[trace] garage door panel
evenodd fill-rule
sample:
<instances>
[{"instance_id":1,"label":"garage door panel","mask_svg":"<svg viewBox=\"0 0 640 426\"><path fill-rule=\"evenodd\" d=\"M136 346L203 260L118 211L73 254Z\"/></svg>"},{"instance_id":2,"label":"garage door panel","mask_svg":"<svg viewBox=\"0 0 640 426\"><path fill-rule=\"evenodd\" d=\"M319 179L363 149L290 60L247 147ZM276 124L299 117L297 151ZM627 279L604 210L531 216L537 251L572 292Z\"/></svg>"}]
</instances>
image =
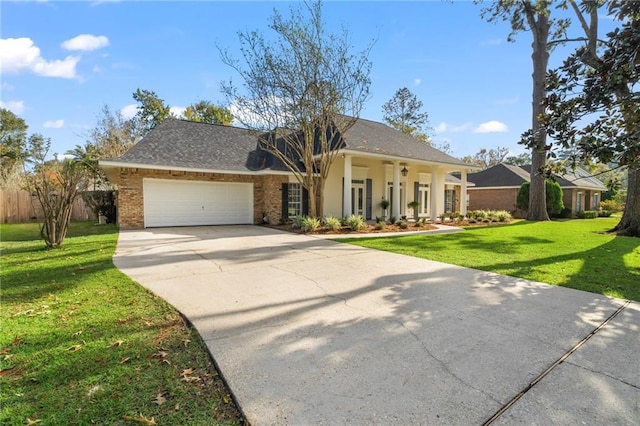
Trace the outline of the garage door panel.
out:
<instances>
[{"instance_id":1,"label":"garage door panel","mask_svg":"<svg viewBox=\"0 0 640 426\"><path fill-rule=\"evenodd\" d=\"M232 224L253 224L253 183L204 182L151 179L145 179L143 182L145 227L174 226L219 225Z\"/></svg>"}]
</instances>

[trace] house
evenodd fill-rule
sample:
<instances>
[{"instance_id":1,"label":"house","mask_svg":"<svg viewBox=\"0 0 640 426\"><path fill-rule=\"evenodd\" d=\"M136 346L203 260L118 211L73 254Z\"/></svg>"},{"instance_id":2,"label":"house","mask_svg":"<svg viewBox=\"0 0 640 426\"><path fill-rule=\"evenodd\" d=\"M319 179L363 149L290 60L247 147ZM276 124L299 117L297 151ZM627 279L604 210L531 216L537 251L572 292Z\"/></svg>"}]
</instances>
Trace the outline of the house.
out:
<instances>
[{"instance_id":1,"label":"house","mask_svg":"<svg viewBox=\"0 0 640 426\"><path fill-rule=\"evenodd\" d=\"M505 210L516 213L516 203L517 195L522 183L530 181L530 174L531 166L516 166L504 164L499 164L485 170L468 174L468 180L475 185L468 187L469 210ZM578 168L574 171L554 176L563 191L563 200L565 207L571 209L573 214L586 210L598 210L601 194L607 188L599 180L592 177L585 169Z\"/></svg>"},{"instance_id":2,"label":"house","mask_svg":"<svg viewBox=\"0 0 640 426\"><path fill-rule=\"evenodd\" d=\"M256 134L246 129L234 127L169 119L159 125L121 157L100 161L100 165L118 189L118 222L122 228L262 223L264 219L275 224L282 219L306 213L308 196L291 172L271 154L261 149ZM342 148L332 166L325 187L325 215L341 217L355 213L369 219L386 214L379 205L384 198L392 203L386 216L414 215L406 203L419 200L419 216L434 220L448 209L465 211L466 205L459 206L460 194L466 193L466 173L474 168L383 124L359 118L342 138ZM447 174L456 171L460 173L460 180Z\"/></svg>"}]
</instances>

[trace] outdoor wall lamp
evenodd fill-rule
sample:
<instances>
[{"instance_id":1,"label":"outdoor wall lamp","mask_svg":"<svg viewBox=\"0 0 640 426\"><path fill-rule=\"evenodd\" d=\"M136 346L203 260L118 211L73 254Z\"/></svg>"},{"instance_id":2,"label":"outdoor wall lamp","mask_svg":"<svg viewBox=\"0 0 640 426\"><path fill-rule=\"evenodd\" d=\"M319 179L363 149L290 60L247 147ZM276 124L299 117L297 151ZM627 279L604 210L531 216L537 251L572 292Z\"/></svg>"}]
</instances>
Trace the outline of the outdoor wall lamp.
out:
<instances>
[{"instance_id":1,"label":"outdoor wall lamp","mask_svg":"<svg viewBox=\"0 0 640 426\"><path fill-rule=\"evenodd\" d=\"M408 173L408 169L406 168L406 164L401 171L402 176L405 177L406 177Z\"/></svg>"}]
</instances>

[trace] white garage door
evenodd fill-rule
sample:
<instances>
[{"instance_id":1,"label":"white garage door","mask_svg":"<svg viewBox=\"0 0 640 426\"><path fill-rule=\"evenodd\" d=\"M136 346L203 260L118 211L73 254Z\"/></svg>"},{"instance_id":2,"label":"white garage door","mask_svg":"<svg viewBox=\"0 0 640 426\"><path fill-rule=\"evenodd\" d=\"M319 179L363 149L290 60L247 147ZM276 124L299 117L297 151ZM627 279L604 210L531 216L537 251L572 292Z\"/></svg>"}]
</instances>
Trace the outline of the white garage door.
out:
<instances>
[{"instance_id":1,"label":"white garage door","mask_svg":"<svg viewBox=\"0 0 640 426\"><path fill-rule=\"evenodd\" d=\"M213 225L242 224L253 224L253 183L204 182L172 180L144 179L143 184L145 227L184 226Z\"/></svg>"}]
</instances>

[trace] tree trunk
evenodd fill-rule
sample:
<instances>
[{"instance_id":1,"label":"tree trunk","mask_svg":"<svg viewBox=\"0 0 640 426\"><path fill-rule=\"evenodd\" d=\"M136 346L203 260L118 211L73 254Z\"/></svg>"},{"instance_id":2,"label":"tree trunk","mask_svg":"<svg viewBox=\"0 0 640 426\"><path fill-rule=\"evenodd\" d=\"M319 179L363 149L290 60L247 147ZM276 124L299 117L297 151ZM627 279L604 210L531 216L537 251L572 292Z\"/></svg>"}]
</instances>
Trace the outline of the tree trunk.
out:
<instances>
[{"instance_id":1,"label":"tree trunk","mask_svg":"<svg viewBox=\"0 0 640 426\"><path fill-rule=\"evenodd\" d=\"M628 168L628 188L625 209L621 220L616 226L613 231L622 236L640 237L640 169L636 168Z\"/></svg>"},{"instance_id":2,"label":"tree trunk","mask_svg":"<svg viewBox=\"0 0 640 426\"><path fill-rule=\"evenodd\" d=\"M546 139L547 133L539 119L544 112L545 82L545 77L547 69L549 54L548 48L549 24L548 18L542 13L537 13L535 23L531 29L533 35L532 52L533 74L532 127L534 142L532 149L532 164L530 174L530 190L529 207L527 215L527 220L538 221L549 220L546 203L546 192L545 177L540 173L540 169L546 165ZM535 22L531 18L529 22Z\"/></svg>"}]
</instances>

